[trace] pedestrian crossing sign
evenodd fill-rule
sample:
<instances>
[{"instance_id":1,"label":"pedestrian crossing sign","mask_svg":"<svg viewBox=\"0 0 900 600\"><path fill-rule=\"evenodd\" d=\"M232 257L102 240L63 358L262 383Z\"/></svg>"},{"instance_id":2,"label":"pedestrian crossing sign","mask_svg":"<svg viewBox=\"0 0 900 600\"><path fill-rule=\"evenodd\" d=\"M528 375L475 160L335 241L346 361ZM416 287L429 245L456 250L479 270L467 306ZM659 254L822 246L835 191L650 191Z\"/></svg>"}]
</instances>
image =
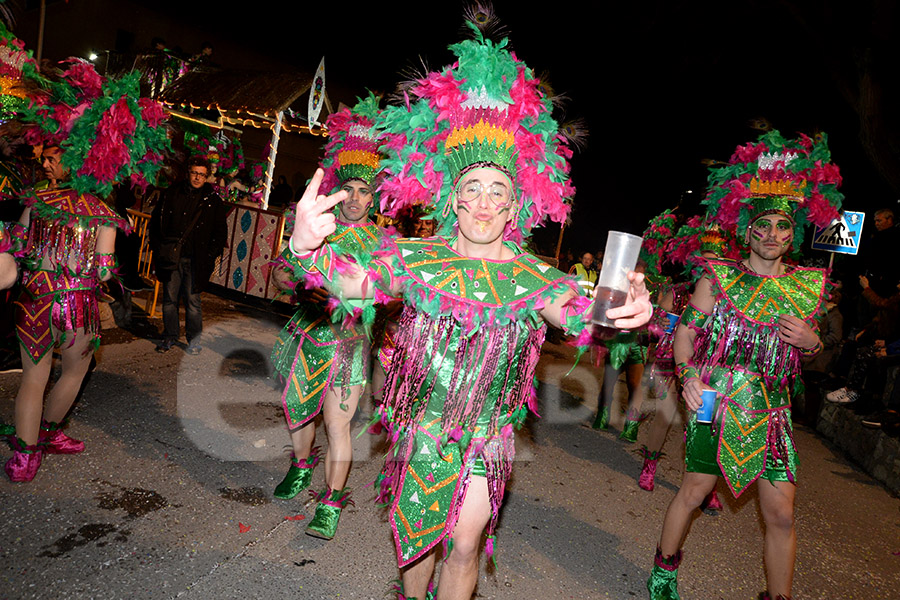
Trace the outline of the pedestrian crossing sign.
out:
<instances>
[{"instance_id":1,"label":"pedestrian crossing sign","mask_svg":"<svg viewBox=\"0 0 900 600\"><path fill-rule=\"evenodd\" d=\"M844 211L840 217L824 228L816 227L815 233L812 244L812 249L823 250L838 253L856 255L859 247L865 214L861 212Z\"/></svg>"}]
</instances>

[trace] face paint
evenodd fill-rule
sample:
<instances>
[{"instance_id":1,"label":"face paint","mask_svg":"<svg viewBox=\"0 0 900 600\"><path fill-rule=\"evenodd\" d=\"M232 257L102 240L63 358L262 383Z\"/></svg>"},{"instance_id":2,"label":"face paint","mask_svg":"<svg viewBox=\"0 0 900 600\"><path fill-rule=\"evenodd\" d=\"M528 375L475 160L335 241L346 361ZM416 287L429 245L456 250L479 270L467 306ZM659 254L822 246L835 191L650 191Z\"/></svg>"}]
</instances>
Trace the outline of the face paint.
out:
<instances>
[{"instance_id":1,"label":"face paint","mask_svg":"<svg viewBox=\"0 0 900 600\"><path fill-rule=\"evenodd\" d=\"M751 234L755 239L760 240L762 240L765 236L765 234L761 231L758 229L754 228L751 230Z\"/></svg>"}]
</instances>

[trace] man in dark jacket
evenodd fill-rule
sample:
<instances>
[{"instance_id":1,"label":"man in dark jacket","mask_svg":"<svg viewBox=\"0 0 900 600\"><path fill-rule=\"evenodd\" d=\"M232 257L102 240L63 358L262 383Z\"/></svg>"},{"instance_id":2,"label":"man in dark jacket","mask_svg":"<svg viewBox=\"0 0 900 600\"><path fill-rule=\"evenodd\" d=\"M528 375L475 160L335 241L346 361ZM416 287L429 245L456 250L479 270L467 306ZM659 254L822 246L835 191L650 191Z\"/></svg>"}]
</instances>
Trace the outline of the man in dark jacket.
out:
<instances>
[{"instance_id":1,"label":"man in dark jacket","mask_svg":"<svg viewBox=\"0 0 900 600\"><path fill-rule=\"evenodd\" d=\"M179 336L178 300L184 298L186 316L185 327L189 354L197 354L202 350L199 337L202 331L201 293L205 288L214 268L215 261L226 245L227 231L227 209L219 196L207 181L211 170L208 160L199 156L190 158L187 165L188 179L175 184L163 193L151 216L150 227L151 246L156 274L163 287L163 339L157 348L157 352L168 352Z\"/></svg>"}]
</instances>

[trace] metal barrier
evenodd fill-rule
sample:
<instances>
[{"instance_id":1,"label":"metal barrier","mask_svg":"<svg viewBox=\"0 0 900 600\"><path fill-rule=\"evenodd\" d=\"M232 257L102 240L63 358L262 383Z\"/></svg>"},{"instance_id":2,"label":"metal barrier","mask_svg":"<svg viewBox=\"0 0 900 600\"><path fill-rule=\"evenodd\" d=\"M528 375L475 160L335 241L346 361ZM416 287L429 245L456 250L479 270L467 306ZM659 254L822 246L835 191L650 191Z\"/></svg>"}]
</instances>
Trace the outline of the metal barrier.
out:
<instances>
[{"instance_id":1,"label":"metal barrier","mask_svg":"<svg viewBox=\"0 0 900 600\"><path fill-rule=\"evenodd\" d=\"M153 273L152 258L152 251L149 246L149 228L150 214L128 209L128 213L132 220L134 231L140 236L140 246L138 258L138 275L148 283L153 288L152 293L148 292L148 297L144 309L150 318L155 318L159 294L160 284Z\"/></svg>"}]
</instances>

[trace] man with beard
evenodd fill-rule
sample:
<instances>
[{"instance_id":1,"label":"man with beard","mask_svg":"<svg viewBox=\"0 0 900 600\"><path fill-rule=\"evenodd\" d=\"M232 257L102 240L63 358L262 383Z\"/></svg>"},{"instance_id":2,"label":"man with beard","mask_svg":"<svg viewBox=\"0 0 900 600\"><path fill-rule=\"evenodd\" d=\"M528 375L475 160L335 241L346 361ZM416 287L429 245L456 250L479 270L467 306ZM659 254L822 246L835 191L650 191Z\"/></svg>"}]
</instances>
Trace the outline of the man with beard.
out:
<instances>
[{"instance_id":1,"label":"man with beard","mask_svg":"<svg viewBox=\"0 0 900 600\"><path fill-rule=\"evenodd\" d=\"M272 353L273 364L284 382L282 401L292 443L292 459L287 475L274 491L276 498L290 499L309 486L318 457L318 448L313 449L316 415L323 414L328 446L325 462L326 489L316 495L318 502L315 515L306 529L307 534L324 539L334 538L342 510L349 501L349 489L345 489L352 460L351 422L367 379L369 348L364 327L359 321L359 303L342 305L321 288L322 279L292 268L290 251L286 249L279 261L282 267L276 271L276 279L284 288L290 278L298 288L299 310L280 334ZM327 126L331 135L321 163L328 175L317 190L341 193L344 197L336 211L334 232L328 236L328 242L341 253L363 258L378 246L383 232L368 218L374 202L380 142L372 121L378 114L377 97L371 96L351 110L345 109L329 116Z\"/></svg>"},{"instance_id":2,"label":"man with beard","mask_svg":"<svg viewBox=\"0 0 900 600\"><path fill-rule=\"evenodd\" d=\"M717 408L710 422L699 422L695 411L686 422L686 470L682 485L668 509L648 586L651 600L677 600L677 569L681 559L681 546L694 513L722 476L736 498L757 480L761 513L765 522L764 559L769 590L762 598L790 599L796 544L793 515L797 463L790 416L791 398L801 391L801 357L814 355L822 348L815 326L824 306L826 279L823 270L788 265L782 260L793 245L799 248L806 220L823 227L836 218L841 196L836 190L840 177L829 156L825 138L786 140L774 130L762 136L757 143L738 148L727 167L713 170L707 200L708 216L728 232L738 232L750 249L748 258L738 261L709 259L676 332L673 351L687 409L697 411L707 390L716 392Z\"/></svg>"}]
</instances>

